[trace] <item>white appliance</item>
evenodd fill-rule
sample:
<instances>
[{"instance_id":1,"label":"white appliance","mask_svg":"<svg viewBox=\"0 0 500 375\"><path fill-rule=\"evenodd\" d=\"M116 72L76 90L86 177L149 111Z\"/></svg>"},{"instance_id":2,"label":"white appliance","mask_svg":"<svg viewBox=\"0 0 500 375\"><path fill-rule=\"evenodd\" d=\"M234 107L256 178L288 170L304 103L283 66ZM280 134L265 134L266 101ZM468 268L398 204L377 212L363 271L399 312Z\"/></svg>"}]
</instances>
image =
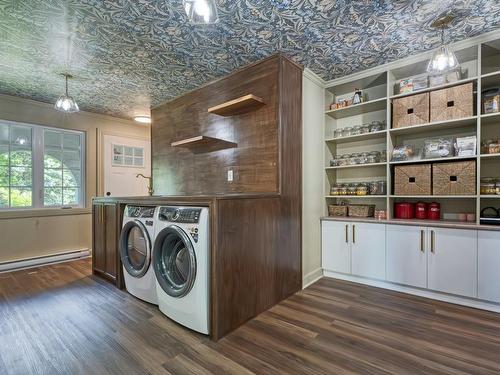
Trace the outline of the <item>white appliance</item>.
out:
<instances>
[{"instance_id":1,"label":"white appliance","mask_svg":"<svg viewBox=\"0 0 500 375\"><path fill-rule=\"evenodd\" d=\"M209 266L210 262L209 229L209 213L208 208L198 207L178 207L169 206L157 208L156 231L153 255L153 265L156 277L159 309L167 316L178 323L203 334L209 334Z\"/></svg>"},{"instance_id":2,"label":"white appliance","mask_svg":"<svg viewBox=\"0 0 500 375\"><path fill-rule=\"evenodd\" d=\"M156 282L154 272L152 265L153 251L153 241L155 233L155 215L156 207L144 206L127 205L124 212L123 225L119 243L120 255L123 266L125 286L129 293L140 299L153 304L158 304L156 290Z\"/></svg>"}]
</instances>

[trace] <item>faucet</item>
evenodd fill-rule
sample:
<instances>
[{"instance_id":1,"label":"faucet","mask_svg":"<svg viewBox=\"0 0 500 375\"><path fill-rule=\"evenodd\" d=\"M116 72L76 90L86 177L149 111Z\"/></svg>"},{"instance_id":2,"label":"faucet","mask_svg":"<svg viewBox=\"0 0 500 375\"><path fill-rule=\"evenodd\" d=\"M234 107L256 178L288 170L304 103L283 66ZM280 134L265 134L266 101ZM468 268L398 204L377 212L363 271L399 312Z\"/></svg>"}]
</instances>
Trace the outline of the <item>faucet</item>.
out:
<instances>
[{"instance_id":1,"label":"faucet","mask_svg":"<svg viewBox=\"0 0 500 375\"><path fill-rule=\"evenodd\" d=\"M140 173L136 175L136 179L137 178L141 177L148 180L148 192L149 196L152 196L154 192L154 190L152 184L152 177L145 176L144 174Z\"/></svg>"}]
</instances>

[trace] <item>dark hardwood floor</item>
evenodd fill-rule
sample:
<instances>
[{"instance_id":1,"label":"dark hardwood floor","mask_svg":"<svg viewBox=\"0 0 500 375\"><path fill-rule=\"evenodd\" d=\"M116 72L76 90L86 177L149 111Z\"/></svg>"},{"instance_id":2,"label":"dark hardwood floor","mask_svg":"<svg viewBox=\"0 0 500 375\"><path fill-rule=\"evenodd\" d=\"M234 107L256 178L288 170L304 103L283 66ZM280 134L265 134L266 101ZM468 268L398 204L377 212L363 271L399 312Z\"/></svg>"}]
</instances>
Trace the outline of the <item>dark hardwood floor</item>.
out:
<instances>
[{"instance_id":1,"label":"dark hardwood floor","mask_svg":"<svg viewBox=\"0 0 500 375\"><path fill-rule=\"evenodd\" d=\"M260 315L217 343L183 328L164 317L155 306L144 303L90 275L90 260L82 260L29 270L0 274L0 374L253 374L500 374L500 315L345 282L323 279Z\"/></svg>"}]
</instances>

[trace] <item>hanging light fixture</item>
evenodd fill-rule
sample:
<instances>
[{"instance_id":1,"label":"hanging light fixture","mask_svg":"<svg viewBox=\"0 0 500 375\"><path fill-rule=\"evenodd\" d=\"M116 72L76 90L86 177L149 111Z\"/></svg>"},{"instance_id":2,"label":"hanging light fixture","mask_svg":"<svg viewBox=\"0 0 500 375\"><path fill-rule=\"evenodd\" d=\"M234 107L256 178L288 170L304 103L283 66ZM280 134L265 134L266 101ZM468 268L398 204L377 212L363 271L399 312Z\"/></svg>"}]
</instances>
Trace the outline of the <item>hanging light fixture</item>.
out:
<instances>
[{"instance_id":1,"label":"hanging light fixture","mask_svg":"<svg viewBox=\"0 0 500 375\"><path fill-rule=\"evenodd\" d=\"M218 20L218 14L216 5L215 0L183 0L184 8L188 17L192 23L199 24L207 24L216 23Z\"/></svg>"},{"instance_id":2,"label":"hanging light fixture","mask_svg":"<svg viewBox=\"0 0 500 375\"><path fill-rule=\"evenodd\" d=\"M56 102L55 105L55 109L62 112L71 113L78 112L79 110L78 104L76 102L68 93L68 79L73 78L73 76L68 74L62 74L65 78L65 94L60 96Z\"/></svg>"},{"instance_id":3,"label":"hanging light fixture","mask_svg":"<svg viewBox=\"0 0 500 375\"><path fill-rule=\"evenodd\" d=\"M455 54L449 47L445 45L444 38L444 32L446 27L453 21L455 17L450 14L446 14L441 16L432 23L431 27L438 29L441 29L441 46L436 50L434 52L428 64L427 68L427 72L432 75L439 75L459 68L459 63L457 58Z\"/></svg>"}]
</instances>

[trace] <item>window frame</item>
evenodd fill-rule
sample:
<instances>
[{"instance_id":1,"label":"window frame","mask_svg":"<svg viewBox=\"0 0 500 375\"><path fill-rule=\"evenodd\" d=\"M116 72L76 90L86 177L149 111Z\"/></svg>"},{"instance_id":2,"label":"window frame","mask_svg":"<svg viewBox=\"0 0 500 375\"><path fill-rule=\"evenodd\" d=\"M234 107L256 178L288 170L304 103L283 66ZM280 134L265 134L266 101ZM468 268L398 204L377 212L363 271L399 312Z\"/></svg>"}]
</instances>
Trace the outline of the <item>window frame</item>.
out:
<instances>
[{"instance_id":1,"label":"window frame","mask_svg":"<svg viewBox=\"0 0 500 375\"><path fill-rule=\"evenodd\" d=\"M32 153L32 202L31 206L11 207L9 202L9 207L0 207L0 212L14 212L32 210L52 210L72 208L86 208L86 142L87 134L85 131L61 128L22 122L0 119L0 124L5 124L11 126L23 126L31 128L32 134L32 145L31 149ZM45 147L44 130L80 135L80 169L81 173L80 190L80 198L78 204L46 206L44 200L44 163Z\"/></svg>"}]
</instances>

